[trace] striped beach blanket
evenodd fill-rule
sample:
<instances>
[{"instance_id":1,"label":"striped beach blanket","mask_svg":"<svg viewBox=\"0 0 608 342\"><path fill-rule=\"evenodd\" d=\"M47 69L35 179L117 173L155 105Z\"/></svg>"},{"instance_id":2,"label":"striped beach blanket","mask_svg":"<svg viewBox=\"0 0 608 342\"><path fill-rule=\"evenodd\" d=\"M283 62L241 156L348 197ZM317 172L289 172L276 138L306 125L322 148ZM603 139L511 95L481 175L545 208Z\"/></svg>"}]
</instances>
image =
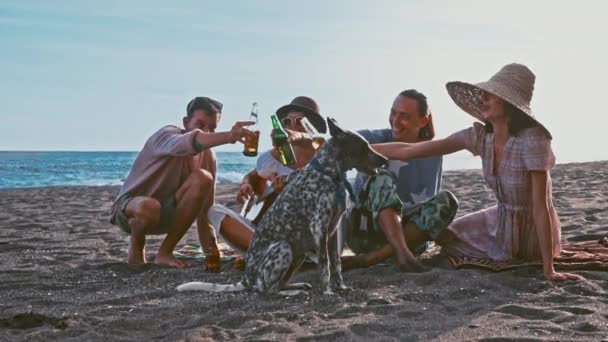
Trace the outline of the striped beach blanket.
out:
<instances>
[{"instance_id":1,"label":"striped beach blanket","mask_svg":"<svg viewBox=\"0 0 608 342\"><path fill-rule=\"evenodd\" d=\"M199 246L185 245L174 252L175 257L179 259L190 260L206 260L206 256L201 247ZM220 262L226 262L234 260L237 256L236 252L231 249L230 247L223 243L218 243L218 248L220 251Z\"/></svg>"},{"instance_id":2,"label":"striped beach blanket","mask_svg":"<svg viewBox=\"0 0 608 342\"><path fill-rule=\"evenodd\" d=\"M565 243L562 247L562 254L558 257L554 258L554 265L557 270L567 271L578 270L585 270L608 271L608 236L596 241L592 241L577 243ZM479 268L497 272L518 268L531 266L542 267L542 261L538 261L520 260L516 259L505 261L496 261L462 257L447 256L451 263L456 269L467 268Z\"/></svg>"}]
</instances>

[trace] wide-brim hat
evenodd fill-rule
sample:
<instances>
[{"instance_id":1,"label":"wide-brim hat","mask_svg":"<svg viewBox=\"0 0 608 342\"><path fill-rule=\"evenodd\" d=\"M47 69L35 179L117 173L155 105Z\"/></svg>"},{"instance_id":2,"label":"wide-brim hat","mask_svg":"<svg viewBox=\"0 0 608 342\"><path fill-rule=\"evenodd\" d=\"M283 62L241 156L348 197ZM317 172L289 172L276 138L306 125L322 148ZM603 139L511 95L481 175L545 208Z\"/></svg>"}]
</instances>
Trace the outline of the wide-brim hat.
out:
<instances>
[{"instance_id":1,"label":"wide-brim hat","mask_svg":"<svg viewBox=\"0 0 608 342\"><path fill-rule=\"evenodd\" d=\"M311 98L304 96L298 96L292 100L290 104L285 105L279 108L276 112L277 115L280 120L284 119L288 113L294 111L303 112L305 116L317 130L318 132L322 133L326 133L327 127L324 119L320 113L319 115L319 107L317 103Z\"/></svg>"},{"instance_id":2,"label":"wide-brim hat","mask_svg":"<svg viewBox=\"0 0 608 342\"><path fill-rule=\"evenodd\" d=\"M446 85L447 91L455 103L462 109L480 121L485 121L482 116L483 108L483 95L484 91L499 97L517 108L527 115L543 129L549 138L552 138L551 134L546 127L539 122L535 117L530 106L534 88L535 76L529 68L524 65L515 63L506 65L487 81L474 84L458 81L448 82Z\"/></svg>"}]
</instances>

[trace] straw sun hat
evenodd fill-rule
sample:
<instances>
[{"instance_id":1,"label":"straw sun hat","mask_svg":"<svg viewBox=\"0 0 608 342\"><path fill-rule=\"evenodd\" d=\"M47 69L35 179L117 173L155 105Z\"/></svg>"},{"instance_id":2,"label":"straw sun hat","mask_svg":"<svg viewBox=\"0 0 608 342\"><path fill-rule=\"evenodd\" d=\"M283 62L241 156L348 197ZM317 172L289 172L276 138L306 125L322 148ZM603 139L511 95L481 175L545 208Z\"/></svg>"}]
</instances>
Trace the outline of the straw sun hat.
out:
<instances>
[{"instance_id":1,"label":"straw sun hat","mask_svg":"<svg viewBox=\"0 0 608 342\"><path fill-rule=\"evenodd\" d=\"M511 104L527 115L533 120L545 131L549 138L551 138L551 134L534 116L530 107L530 103L532 98L535 80L535 76L529 68L524 65L512 63L505 66L493 76L488 81L474 84L459 81L449 82L446 85L447 91L455 103L466 112L481 121L485 121L481 114L483 111L483 92L485 91L497 96Z\"/></svg>"}]
</instances>

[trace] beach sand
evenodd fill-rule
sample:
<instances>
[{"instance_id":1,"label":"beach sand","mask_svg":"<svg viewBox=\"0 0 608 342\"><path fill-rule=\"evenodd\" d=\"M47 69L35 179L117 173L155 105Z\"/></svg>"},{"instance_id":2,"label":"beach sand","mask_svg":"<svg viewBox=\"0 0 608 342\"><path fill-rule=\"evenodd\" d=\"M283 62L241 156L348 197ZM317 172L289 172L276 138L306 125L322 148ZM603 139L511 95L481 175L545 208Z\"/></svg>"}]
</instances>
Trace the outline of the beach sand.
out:
<instances>
[{"instance_id":1,"label":"beach sand","mask_svg":"<svg viewBox=\"0 0 608 342\"><path fill-rule=\"evenodd\" d=\"M445 259L435 258L426 262L434 266L431 272L419 274L399 273L392 264L343 273L350 291L331 296L319 295L317 271L310 270L297 273L293 281L309 281L316 289L308 294L290 298L268 297L250 293L225 294L203 293L178 293L174 287L184 282L195 280L227 283L239 280L241 274L226 262L219 274L207 273L198 261L189 269L168 269L152 265L133 266L125 264L128 236L107 222L111 203L118 191L118 187L58 187L33 189L0 190L0 340L23 341L71 340L78 341L186 340L191 341L224 340L270 341L275 340L320 341L361 340L428 340L451 341L469 340L500 341L583 340L598 341L608 338L608 272L577 272L589 280L575 283L550 283L543 280L540 268L527 268L498 273L475 270L452 270ZM570 241L596 240L608 233L608 162L557 165L553 173L555 202L563 225L564 239ZM490 205L495 201L492 194L482 181L480 171L459 171L445 173L444 186L456 194L461 204L459 216ZM218 202L232 205L237 186L218 186ZM148 257L152 257L161 237L148 239ZM180 245L197 243L195 229L191 229Z\"/></svg>"}]
</instances>

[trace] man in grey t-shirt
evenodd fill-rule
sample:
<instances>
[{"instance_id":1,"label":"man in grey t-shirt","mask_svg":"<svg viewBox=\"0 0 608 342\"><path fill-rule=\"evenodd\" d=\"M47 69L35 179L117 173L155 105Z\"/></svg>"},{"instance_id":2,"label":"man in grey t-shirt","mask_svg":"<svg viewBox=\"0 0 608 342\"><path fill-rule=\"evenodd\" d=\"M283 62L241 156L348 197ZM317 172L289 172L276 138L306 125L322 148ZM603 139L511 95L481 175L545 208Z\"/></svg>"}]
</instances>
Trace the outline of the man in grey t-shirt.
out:
<instances>
[{"instance_id":1,"label":"man in grey t-shirt","mask_svg":"<svg viewBox=\"0 0 608 342\"><path fill-rule=\"evenodd\" d=\"M212 205L215 191L216 160L211 148L220 145L242 141L254 134L245 128L253 122L237 122L229 132L214 133L221 116L222 103L207 97L195 97L187 106L187 112L183 120L183 128L172 126L164 126L150 137L137 157L112 207L111 222L131 235L127 261L131 264L145 263L145 235L167 234L158 250L154 260L156 264L180 268L186 265L174 257L172 251L196 218L200 242L206 254L219 257L213 229L209 225L207 219L208 208Z\"/></svg>"},{"instance_id":2,"label":"man in grey t-shirt","mask_svg":"<svg viewBox=\"0 0 608 342\"><path fill-rule=\"evenodd\" d=\"M414 255L424 251L427 241L433 240L437 241L454 217L458 206L455 197L447 191L440 191L442 171L442 157L431 157L411 160L406 163L398 161L390 161L388 166L377 175L370 178L362 173L358 174L353 189L358 199L357 207L349 210L343 219L341 232L344 236L345 242L356 255L352 257L343 257L342 262L343 269L367 267L382 261L391 256L395 257L398 268L404 271L421 271L425 269L416 259ZM373 145L392 142L416 143L421 141L430 140L434 137L432 118L425 95L413 89L409 89L398 94L393 103L389 117L390 129L364 130L358 132Z\"/></svg>"}]
</instances>

